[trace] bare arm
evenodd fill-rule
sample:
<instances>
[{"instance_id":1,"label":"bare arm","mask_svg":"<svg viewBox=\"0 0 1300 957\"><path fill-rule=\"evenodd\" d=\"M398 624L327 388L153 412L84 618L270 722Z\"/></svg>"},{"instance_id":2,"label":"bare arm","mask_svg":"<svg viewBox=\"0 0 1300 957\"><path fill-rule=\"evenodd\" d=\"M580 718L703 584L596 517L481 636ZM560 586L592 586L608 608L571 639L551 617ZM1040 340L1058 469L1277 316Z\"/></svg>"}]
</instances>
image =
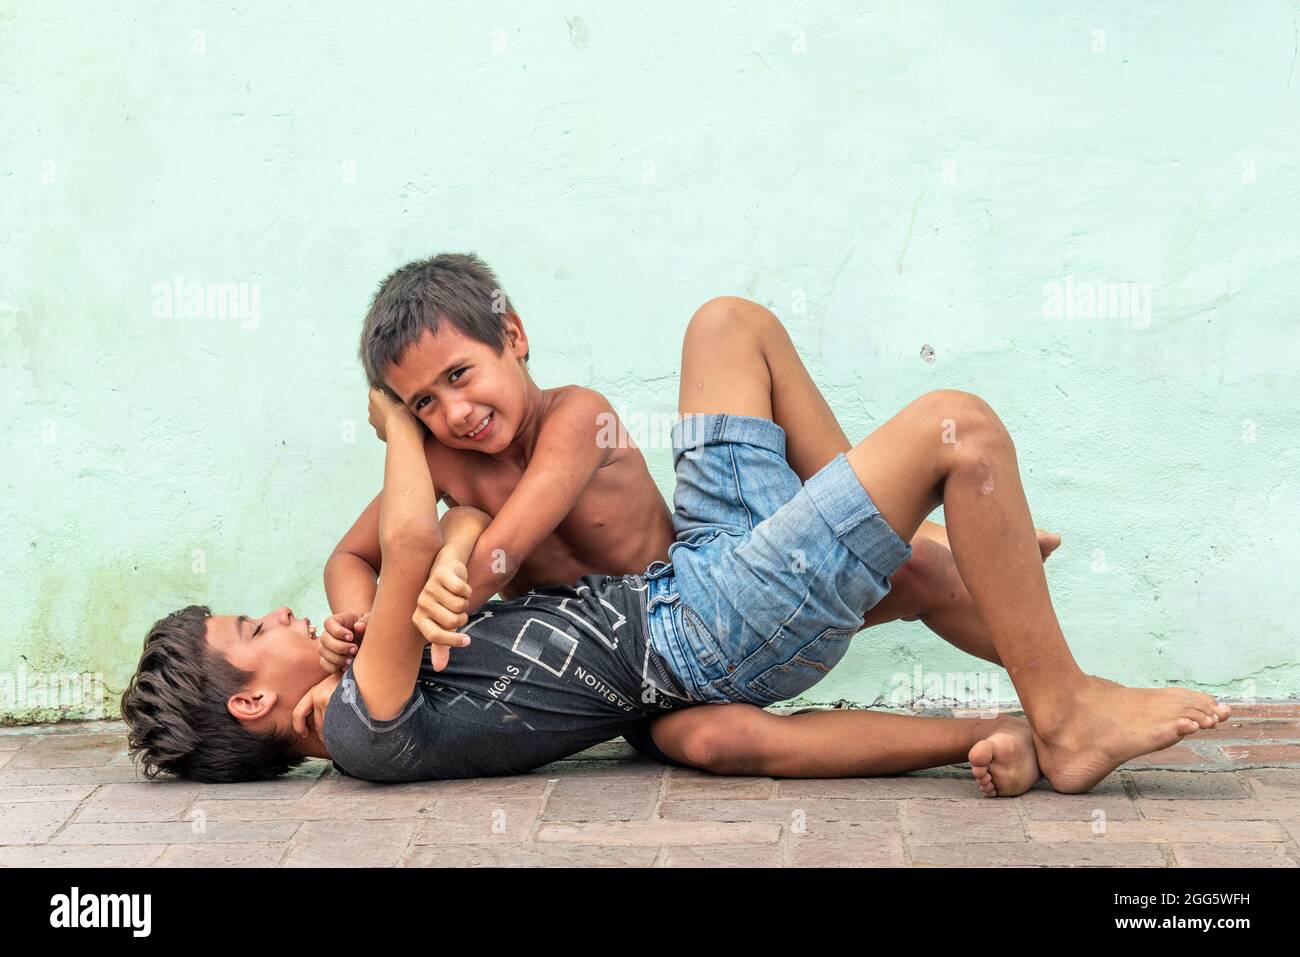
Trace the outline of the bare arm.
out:
<instances>
[{"instance_id":1,"label":"bare arm","mask_svg":"<svg viewBox=\"0 0 1300 957\"><path fill-rule=\"evenodd\" d=\"M376 594L377 580L382 568L382 551L380 546L379 515L381 496L376 495L338 542L326 563L324 573L326 595L333 613L350 613L359 616L370 611ZM457 505L450 495L440 490L439 477L435 475L429 446L437 441L425 433L425 458L428 464L435 494L452 506Z\"/></svg>"},{"instance_id":2,"label":"bare arm","mask_svg":"<svg viewBox=\"0 0 1300 957\"><path fill-rule=\"evenodd\" d=\"M444 543L435 560L435 565L447 561L456 561L466 566L479 538L492 521L490 516L479 509L469 506L457 506L448 510L443 516L440 522Z\"/></svg>"},{"instance_id":3,"label":"bare arm","mask_svg":"<svg viewBox=\"0 0 1300 957\"><path fill-rule=\"evenodd\" d=\"M379 509L382 493L374 498L339 542L327 562L324 573L326 594L332 613L351 612L360 615L369 612L374 602L382 559L379 537Z\"/></svg>"},{"instance_id":4,"label":"bare arm","mask_svg":"<svg viewBox=\"0 0 1300 957\"><path fill-rule=\"evenodd\" d=\"M352 670L360 693L370 715L379 721L394 718L410 697L416 679L425 642L412 620L411 612L425 584L434 558L444 543L436 515L436 493L423 452L423 429L404 407L372 389L372 418L378 402L384 419L387 441L383 490L379 496L378 521L383 575L378 587L365 640L358 653Z\"/></svg>"},{"instance_id":5,"label":"bare arm","mask_svg":"<svg viewBox=\"0 0 1300 957\"><path fill-rule=\"evenodd\" d=\"M594 390L580 389L551 411L541 428L535 450L516 488L479 538L466 564L473 593L467 610L473 612L513 579L523 562L573 509L600 466L606 463L612 451L597 441L606 425L617 421L608 400Z\"/></svg>"},{"instance_id":6,"label":"bare arm","mask_svg":"<svg viewBox=\"0 0 1300 957\"><path fill-rule=\"evenodd\" d=\"M441 520L445 543L436 557L427 582L419 598L413 621L418 630L431 645L430 656L435 670L441 670L440 662L448 661L448 648L468 646L471 638L456 631L467 623L470 599L472 591L468 581L465 564L481 534L491 522L491 517L480 510L465 506L458 506L449 510Z\"/></svg>"}]
</instances>

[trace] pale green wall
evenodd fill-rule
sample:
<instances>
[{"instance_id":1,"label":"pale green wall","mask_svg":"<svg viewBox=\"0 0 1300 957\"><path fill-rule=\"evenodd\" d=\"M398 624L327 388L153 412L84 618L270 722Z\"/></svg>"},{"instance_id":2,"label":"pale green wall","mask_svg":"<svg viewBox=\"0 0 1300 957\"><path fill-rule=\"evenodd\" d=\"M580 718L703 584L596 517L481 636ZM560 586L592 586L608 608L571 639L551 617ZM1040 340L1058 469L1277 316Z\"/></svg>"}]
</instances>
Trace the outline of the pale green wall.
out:
<instances>
[{"instance_id":1,"label":"pale green wall","mask_svg":"<svg viewBox=\"0 0 1300 957\"><path fill-rule=\"evenodd\" d=\"M532 371L542 386L586 382L631 412L672 410L681 332L694 307L715 294L747 294L781 314L851 437L860 437L914 396L942 386L976 391L1000 411L1016 439L1035 520L1066 535L1049 575L1064 627L1085 668L1133 683L1176 681L1235 696L1300 694L1296 550L1300 260L1300 97L1296 2L1147 4L901 3L567 4L406 3L358 4L9 4L0 16L0 325L4 346L0 673L103 672L110 716L152 619L191 600L250 614L287 601L300 613L324 617L320 570L331 545L380 482L382 450L367 428L356 340L364 304L385 271L440 250L475 250L495 266L532 336ZM870 702L889 693L892 675L978 669L914 624L868 633L815 697ZM1045 316L1046 284L1066 278L1151 284L1151 322ZM258 319L158 318L155 285L185 280L258 284ZM672 494L668 449L646 451L663 492ZM28 700L0 712L7 721L53 717Z\"/></svg>"}]
</instances>

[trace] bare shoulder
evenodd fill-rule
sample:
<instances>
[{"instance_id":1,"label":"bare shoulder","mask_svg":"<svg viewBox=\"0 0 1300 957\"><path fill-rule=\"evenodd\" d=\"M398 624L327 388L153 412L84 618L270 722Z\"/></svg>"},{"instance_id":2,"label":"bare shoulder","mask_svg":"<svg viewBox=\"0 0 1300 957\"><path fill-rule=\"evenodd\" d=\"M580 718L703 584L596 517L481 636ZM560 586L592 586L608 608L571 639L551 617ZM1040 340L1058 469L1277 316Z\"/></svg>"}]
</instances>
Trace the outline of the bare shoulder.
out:
<instances>
[{"instance_id":1,"label":"bare shoulder","mask_svg":"<svg viewBox=\"0 0 1300 957\"><path fill-rule=\"evenodd\" d=\"M568 385L548 390L551 403L548 412L558 411L559 409L584 411L588 410L613 412L612 406L603 394L591 388L577 385Z\"/></svg>"},{"instance_id":2,"label":"bare shoulder","mask_svg":"<svg viewBox=\"0 0 1300 957\"><path fill-rule=\"evenodd\" d=\"M570 385L548 390L548 402L542 421L562 421L581 435L595 434L607 423L617 421L617 417L607 398L598 391L578 385Z\"/></svg>"}]
</instances>

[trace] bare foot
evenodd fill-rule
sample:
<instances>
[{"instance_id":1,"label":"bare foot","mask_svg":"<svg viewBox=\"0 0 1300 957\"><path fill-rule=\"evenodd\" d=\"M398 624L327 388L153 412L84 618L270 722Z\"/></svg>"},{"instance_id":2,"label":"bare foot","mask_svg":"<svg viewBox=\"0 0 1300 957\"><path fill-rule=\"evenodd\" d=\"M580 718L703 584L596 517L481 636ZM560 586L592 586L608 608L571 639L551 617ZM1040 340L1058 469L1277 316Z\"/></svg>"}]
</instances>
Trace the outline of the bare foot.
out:
<instances>
[{"instance_id":1,"label":"bare foot","mask_svg":"<svg viewBox=\"0 0 1300 957\"><path fill-rule=\"evenodd\" d=\"M1211 719L1208 725L1202 723L1202 728L1211 728L1217 726L1220 720L1220 714L1224 712L1224 717L1231 714L1231 708L1227 705L1219 705L1203 712ZM1128 687L1110 679L1093 675L1091 678L1106 685L1118 688L1124 688Z\"/></svg>"},{"instance_id":2,"label":"bare foot","mask_svg":"<svg viewBox=\"0 0 1300 957\"><path fill-rule=\"evenodd\" d=\"M1050 721L1040 721L1032 735L1040 768L1055 790L1065 793L1081 793L1089 790L1120 765L1137 756L1170 747L1189 734L1213 726L1231 714L1231 708L1217 703L1211 695L1180 688L1130 688L1087 675L1066 716Z\"/></svg>"},{"instance_id":3,"label":"bare foot","mask_svg":"<svg viewBox=\"0 0 1300 957\"><path fill-rule=\"evenodd\" d=\"M1041 776L1036 754L1033 732L1025 718L1005 717L997 720L990 734L973 745L968 755L973 777L987 797L1007 797L1019 795L1028 790Z\"/></svg>"}]
</instances>

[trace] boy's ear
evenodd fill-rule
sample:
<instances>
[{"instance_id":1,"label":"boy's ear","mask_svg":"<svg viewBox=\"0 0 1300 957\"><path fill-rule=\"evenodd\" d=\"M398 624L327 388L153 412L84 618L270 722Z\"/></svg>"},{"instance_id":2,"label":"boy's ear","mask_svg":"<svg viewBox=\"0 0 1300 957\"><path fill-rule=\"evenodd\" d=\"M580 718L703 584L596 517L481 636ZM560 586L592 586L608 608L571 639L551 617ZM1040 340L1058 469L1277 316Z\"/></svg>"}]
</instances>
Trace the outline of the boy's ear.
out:
<instances>
[{"instance_id":1,"label":"boy's ear","mask_svg":"<svg viewBox=\"0 0 1300 957\"><path fill-rule=\"evenodd\" d=\"M508 347L516 358L524 358L529 351L527 335L523 327L522 322L518 314L512 311L506 314L504 318L504 332Z\"/></svg>"},{"instance_id":2,"label":"boy's ear","mask_svg":"<svg viewBox=\"0 0 1300 957\"><path fill-rule=\"evenodd\" d=\"M255 721L270 713L277 700L276 692L269 690L251 690L238 692L230 697L228 701L228 709L231 715L242 722Z\"/></svg>"}]
</instances>

